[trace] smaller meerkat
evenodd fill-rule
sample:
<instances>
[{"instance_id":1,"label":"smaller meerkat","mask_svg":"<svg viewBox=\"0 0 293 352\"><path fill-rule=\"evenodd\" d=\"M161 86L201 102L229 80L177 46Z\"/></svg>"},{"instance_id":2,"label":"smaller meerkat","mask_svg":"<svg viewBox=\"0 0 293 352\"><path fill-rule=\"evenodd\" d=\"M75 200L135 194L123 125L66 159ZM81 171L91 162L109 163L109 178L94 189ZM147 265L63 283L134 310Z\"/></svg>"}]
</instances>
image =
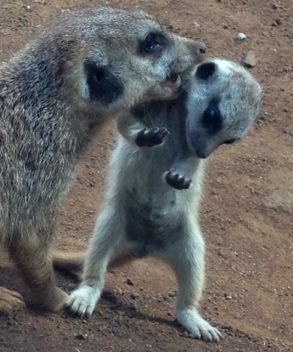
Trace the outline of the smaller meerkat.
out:
<instances>
[{"instance_id":1,"label":"smaller meerkat","mask_svg":"<svg viewBox=\"0 0 293 352\"><path fill-rule=\"evenodd\" d=\"M186 79L184 91L175 101L158 101L132 108L133 126L122 122L120 126L125 138L120 137L110 163L110 172L105 203L98 218L85 260L81 283L77 289L72 292L67 303L71 311L82 316L92 314L104 288L104 278L108 265L127 259L151 256L160 259L169 264L176 274L179 288L176 310L177 319L194 337L208 341L218 341L221 337L221 333L200 315L199 305L203 290L205 274L205 244L200 228L198 216L205 164L205 160L218 146L240 140L246 134L258 116L261 99L261 88L251 74L237 64L226 60L212 59L199 65ZM157 148L150 148L159 144Z\"/></svg>"}]
</instances>

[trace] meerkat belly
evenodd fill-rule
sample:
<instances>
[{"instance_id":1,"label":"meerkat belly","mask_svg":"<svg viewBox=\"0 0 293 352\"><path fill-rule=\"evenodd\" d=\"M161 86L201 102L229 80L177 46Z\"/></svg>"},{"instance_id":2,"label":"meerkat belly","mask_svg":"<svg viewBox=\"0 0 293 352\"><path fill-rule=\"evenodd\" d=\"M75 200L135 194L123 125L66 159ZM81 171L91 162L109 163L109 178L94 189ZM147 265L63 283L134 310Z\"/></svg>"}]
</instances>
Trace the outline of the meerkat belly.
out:
<instances>
[{"instance_id":1,"label":"meerkat belly","mask_svg":"<svg viewBox=\"0 0 293 352\"><path fill-rule=\"evenodd\" d=\"M157 196L150 196L145 198L136 196L136 189L128 192L126 205L126 233L129 240L136 243L136 248L135 255L140 256L144 256L151 253L151 252L163 250L168 245L175 242L177 238L177 234L180 233L181 222L176 205L176 198L175 194L167 197L165 199Z\"/></svg>"}]
</instances>

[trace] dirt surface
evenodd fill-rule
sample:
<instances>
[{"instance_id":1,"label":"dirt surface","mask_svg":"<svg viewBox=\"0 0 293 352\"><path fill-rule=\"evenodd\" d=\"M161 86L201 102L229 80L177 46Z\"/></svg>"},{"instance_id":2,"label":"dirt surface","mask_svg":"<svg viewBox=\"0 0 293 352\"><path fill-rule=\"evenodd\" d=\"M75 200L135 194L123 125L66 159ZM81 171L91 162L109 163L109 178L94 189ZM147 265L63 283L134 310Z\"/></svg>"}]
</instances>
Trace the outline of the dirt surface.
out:
<instances>
[{"instance_id":1,"label":"dirt surface","mask_svg":"<svg viewBox=\"0 0 293 352\"><path fill-rule=\"evenodd\" d=\"M69 317L64 314L46 314L32 310L21 311L9 318L0 317L0 351L115 351L225 351L293 351L293 185L293 50L293 1L245 0L123 1L98 1L40 0L30 1L0 0L0 60L6 60L25 43L33 32L56 13L77 6L113 5L127 7L141 7L156 15L160 21L182 35L201 39L208 45L209 55L225 57L239 61L252 48L259 63L251 70L264 86L264 101L261 119L246 139L237 145L220 148L210 162L201 217L207 245L207 280L202 309L204 315L224 332L225 338L218 344L203 343L189 337L174 321L174 305L176 297L176 281L171 271L162 264L147 259L110 272L107 277L107 289L92 319L88 321ZM110 125L96 140L82 162L79 176L60 213L57 246L68 251L85 248L99 207L103 198L107 160L115 138L114 128ZM26 289L13 265L3 255L0 262L0 283L25 293ZM59 284L68 292L76 285L73 281L58 276ZM247 41L239 42L233 40L239 31L248 35Z\"/></svg>"}]
</instances>

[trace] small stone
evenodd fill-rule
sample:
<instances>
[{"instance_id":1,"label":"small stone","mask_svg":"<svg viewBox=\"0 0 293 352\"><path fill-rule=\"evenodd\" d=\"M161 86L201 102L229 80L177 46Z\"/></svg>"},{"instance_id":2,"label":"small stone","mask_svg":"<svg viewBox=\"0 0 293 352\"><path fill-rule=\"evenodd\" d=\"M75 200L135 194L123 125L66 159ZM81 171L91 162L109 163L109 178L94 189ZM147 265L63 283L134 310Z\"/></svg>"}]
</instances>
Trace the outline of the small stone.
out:
<instances>
[{"instance_id":1,"label":"small stone","mask_svg":"<svg viewBox=\"0 0 293 352\"><path fill-rule=\"evenodd\" d=\"M79 340L86 340L88 335L86 334L75 334L75 338Z\"/></svg>"},{"instance_id":2,"label":"small stone","mask_svg":"<svg viewBox=\"0 0 293 352\"><path fill-rule=\"evenodd\" d=\"M126 281L127 284L131 286L134 286L134 284L132 280L128 278Z\"/></svg>"},{"instance_id":3,"label":"small stone","mask_svg":"<svg viewBox=\"0 0 293 352\"><path fill-rule=\"evenodd\" d=\"M130 296L133 300L134 298L134 300L139 298L140 296L140 295L136 293L132 293Z\"/></svg>"},{"instance_id":4,"label":"small stone","mask_svg":"<svg viewBox=\"0 0 293 352\"><path fill-rule=\"evenodd\" d=\"M228 294L226 294L225 297L227 300L231 300L232 298L232 296Z\"/></svg>"},{"instance_id":5,"label":"small stone","mask_svg":"<svg viewBox=\"0 0 293 352\"><path fill-rule=\"evenodd\" d=\"M243 32L242 34L241 32L237 34L236 39L239 41L243 41L247 39L247 37Z\"/></svg>"},{"instance_id":6,"label":"small stone","mask_svg":"<svg viewBox=\"0 0 293 352\"><path fill-rule=\"evenodd\" d=\"M280 26L282 24L282 20L279 18L275 20L271 25L274 27Z\"/></svg>"},{"instance_id":7,"label":"small stone","mask_svg":"<svg viewBox=\"0 0 293 352\"><path fill-rule=\"evenodd\" d=\"M252 67L256 66L256 65L258 61L254 53L255 52L251 50L250 49L244 57L242 61L243 66L248 68L252 68Z\"/></svg>"},{"instance_id":8,"label":"small stone","mask_svg":"<svg viewBox=\"0 0 293 352\"><path fill-rule=\"evenodd\" d=\"M162 295L162 297L165 301L169 301L170 299L171 298L167 295Z\"/></svg>"}]
</instances>

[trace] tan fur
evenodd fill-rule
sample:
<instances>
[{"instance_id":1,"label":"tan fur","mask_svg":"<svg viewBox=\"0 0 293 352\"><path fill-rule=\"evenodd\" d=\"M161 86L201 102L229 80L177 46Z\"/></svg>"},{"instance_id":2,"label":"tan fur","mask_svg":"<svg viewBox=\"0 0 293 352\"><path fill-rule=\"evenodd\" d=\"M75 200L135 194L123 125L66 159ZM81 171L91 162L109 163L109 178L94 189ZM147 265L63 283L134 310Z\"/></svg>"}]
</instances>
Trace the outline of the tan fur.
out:
<instances>
[{"instance_id":1,"label":"tan fur","mask_svg":"<svg viewBox=\"0 0 293 352\"><path fill-rule=\"evenodd\" d=\"M128 11L103 8L74 11L60 15L21 50L8 62L0 66L0 240L10 253L38 303L53 311L60 309L65 301L67 295L56 287L52 265L51 245L58 206L69 189L74 178L78 161L94 137L106 121L138 102L149 99L149 91L155 89L162 98L167 98L178 88L179 80L169 80L170 74L179 74L194 64L203 51L204 45L167 32L149 15L141 11ZM15 305L15 293L11 291L9 300L9 290L0 288L0 313L11 311Z\"/></svg>"}]
</instances>

